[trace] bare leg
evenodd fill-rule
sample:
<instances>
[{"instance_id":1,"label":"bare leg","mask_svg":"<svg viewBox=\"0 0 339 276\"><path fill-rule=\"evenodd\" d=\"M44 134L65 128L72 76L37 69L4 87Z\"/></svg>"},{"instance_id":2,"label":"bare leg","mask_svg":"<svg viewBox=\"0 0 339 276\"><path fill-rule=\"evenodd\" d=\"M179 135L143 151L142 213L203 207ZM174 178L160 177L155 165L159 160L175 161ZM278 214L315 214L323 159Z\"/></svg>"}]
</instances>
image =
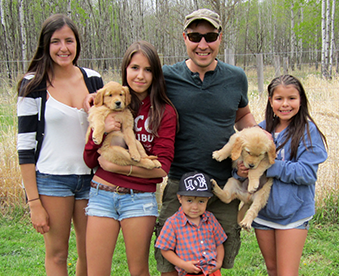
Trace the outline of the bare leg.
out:
<instances>
[{"instance_id":1,"label":"bare leg","mask_svg":"<svg viewBox=\"0 0 339 276\"><path fill-rule=\"evenodd\" d=\"M149 262L148 264L150 245L152 236L156 220L156 217L152 216L147 216L143 217L138 217L125 219L121 221L121 226L124 237L129 270L131 276L149 276Z\"/></svg>"},{"instance_id":2,"label":"bare leg","mask_svg":"<svg viewBox=\"0 0 339 276\"><path fill-rule=\"evenodd\" d=\"M120 223L112 218L102 217L89 216L87 224L86 243L87 263L89 276L110 276L111 270L112 259L117 239L120 229Z\"/></svg>"},{"instance_id":3,"label":"bare leg","mask_svg":"<svg viewBox=\"0 0 339 276\"><path fill-rule=\"evenodd\" d=\"M86 232L87 218L85 214L85 208L87 205L88 200L75 200L73 216L73 222L76 235L76 243L78 256L76 270L76 276L86 276L87 274L86 250Z\"/></svg>"},{"instance_id":4,"label":"bare leg","mask_svg":"<svg viewBox=\"0 0 339 276\"><path fill-rule=\"evenodd\" d=\"M74 197L57 197L45 196L41 195L40 197L41 201L49 216L50 229L49 232L45 233L44 236L46 252L45 261L46 273L48 276L55 275L61 276L68 275L67 268L68 247L69 235L70 235L71 219L73 215Z\"/></svg>"},{"instance_id":5,"label":"bare leg","mask_svg":"<svg viewBox=\"0 0 339 276\"><path fill-rule=\"evenodd\" d=\"M277 271L279 276L298 276L300 261L302 254L303 249L306 239L309 230L297 229L290 229L288 230L276 230L276 239Z\"/></svg>"},{"instance_id":6,"label":"bare leg","mask_svg":"<svg viewBox=\"0 0 339 276\"><path fill-rule=\"evenodd\" d=\"M275 231L273 230L263 230L255 229L256 236L258 243L259 247L264 258L266 264L267 270L269 276L277 276L276 251Z\"/></svg>"},{"instance_id":7,"label":"bare leg","mask_svg":"<svg viewBox=\"0 0 339 276\"><path fill-rule=\"evenodd\" d=\"M257 229L255 230L259 246L265 260L266 265L269 276L298 276L299 266L304 244L305 243L308 231L300 229L278 230L259 230Z\"/></svg>"}]
</instances>

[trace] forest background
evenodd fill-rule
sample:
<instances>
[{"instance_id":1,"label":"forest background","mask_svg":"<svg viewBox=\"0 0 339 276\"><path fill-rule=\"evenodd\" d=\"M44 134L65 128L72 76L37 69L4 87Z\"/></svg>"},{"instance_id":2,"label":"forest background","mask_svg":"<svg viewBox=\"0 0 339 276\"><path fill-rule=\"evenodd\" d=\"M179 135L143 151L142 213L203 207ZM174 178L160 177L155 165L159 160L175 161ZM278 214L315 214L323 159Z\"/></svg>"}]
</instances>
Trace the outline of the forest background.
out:
<instances>
[{"instance_id":1,"label":"forest background","mask_svg":"<svg viewBox=\"0 0 339 276\"><path fill-rule=\"evenodd\" d=\"M337 239L339 231L339 169L339 112L338 41L338 14L335 0L138 0L0 0L0 48L0 242L0 275L44 275L44 250L41 238L30 225L29 212L21 182L21 176L16 153L17 120L16 113L16 86L18 79L25 71L36 47L38 37L43 21L53 13L68 14L77 25L81 36L82 50L78 64L98 71L103 76L105 83L111 80L119 81L122 55L129 45L136 40L146 40L156 46L164 64L172 64L187 57L182 35L184 17L195 9L210 8L220 14L223 28L222 42L218 59L229 62L228 53L233 53L232 63L244 69L249 81L249 99L251 110L258 123L262 120L267 96L258 89L258 56L262 57L265 87L277 73L276 61L282 61L288 72L298 77L304 85L311 107L311 114L327 138L329 158L319 169L316 196L316 212L302 257L300 275L337 275L339 266ZM223 275L266 275L266 269L253 233L242 231L242 246L234 270L223 271ZM120 237L112 268L112 275L129 275L127 267L122 238ZM75 275L75 265L76 255L74 233L72 229L69 262L70 275ZM158 275L153 255L150 253L151 275Z\"/></svg>"},{"instance_id":2,"label":"forest background","mask_svg":"<svg viewBox=\"0 0 339 276\"><path fill-rule=\"evenodd\" d=\"M293 71L296 66L300 69L302 65L320 67L325 78L331 77L334 71L338 71L338 53L336 45L338 38L335 34L338 29L338 14L335 0L171 0L53 0L0 0L0 15L1 19L0 34L2 38L0 42L0 73L3 78L14 79L27 68L28 63L34 52L42 23L49 16L54 13L68 14L78 26L82 40L82 50L79 65L93 68L101 72L108 70L119 70L122 55L129 45L136 40L147 40L155 46L166 64L172 64L186 57L185 45L182 40L182 28L185 15L199 8L209 8L220 14L223 30L223 34L219 58L224 61L224 49L230 50L235 56L235 64L245 69L255 65L256 54L263 54L263 64L272 63L276 54L281 58L288 58L289 66Z\"/></svg>"}]
</instances>

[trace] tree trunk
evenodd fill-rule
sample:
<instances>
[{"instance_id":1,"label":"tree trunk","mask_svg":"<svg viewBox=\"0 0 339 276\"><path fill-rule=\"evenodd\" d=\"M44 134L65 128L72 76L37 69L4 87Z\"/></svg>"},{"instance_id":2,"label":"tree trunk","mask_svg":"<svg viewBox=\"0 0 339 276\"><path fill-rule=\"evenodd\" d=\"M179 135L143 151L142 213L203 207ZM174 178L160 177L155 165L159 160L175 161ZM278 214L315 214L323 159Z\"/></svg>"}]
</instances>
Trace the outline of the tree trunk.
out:
<instances>
[{"instance_id":1,"label":"tree trunk","mask_svg":"<svg viewBox=\"0 0 339 276\"><path fill-rule=\"evenodd\" d=\"M5 18L5 12L3 6L3 2L4 1L0 0L0 12L1 22L3 29L3 38L5 41L6 45L9 45L7 35L7 28ZM7 77L11 80L12 78L10 68L8 51L8 47L5 47L4 51L5 53L6 63L5 61Z\"/></svg>"},{"instance_id":2,"label":"tree trunk","mask_svg":"<svg viewBox=\"0 0 339 276\"><path fill-rule=\"evenodd\" d=\"M290 57L291 63L291 70L294 71L295 67L294 69L295 64L295 60L294 55L295 57L295 51L296 41L294 29L295 24L294 17L294 3L292 0L291 7L291 59Z\"/></svg>"},{"instance_id":3,"label":"tree trunk","mask_svg":"<svg viewBox=\"0 0 339 276\"><path fill-rule=\"evenodd\" d=\"M25 62L27 59L27 50L26 31L25 25L24 23L25 17L24 13L23 0L20 0L18 4L19 4L19 25L21 40L21 53L23 62L22 63L22 69L25 73L26 67L26 62Z\"/></svg>"},{"instance_id":4,"label":"tree trunk","mask_svg":"<svg viewBox=\"0 0 339 276\"><path fill-rule=\"evenodd\" d=\"M334 62L334 58L335 40L334 36L335 28L335 24L334 26L335 20L335 8L336 0L333 0L332 5L331 30L331 34L330 51L329 69L329 75L332 79L332 70Z\"/></svg>"},{"instance_id":5,"label":"tree trunk","mask_svg":"<svg viewBox=\"0 0 339 276\"><path fill-rule=\"evenodd\" d=\"M330 78L329 69L329 53L330 37L329 33L330 27L331 18L330 17L330 0L323 0L322 3L322 37L323 41L322 46L322 73L323 77L327 79Z\"/></svg>"}]
</instances>

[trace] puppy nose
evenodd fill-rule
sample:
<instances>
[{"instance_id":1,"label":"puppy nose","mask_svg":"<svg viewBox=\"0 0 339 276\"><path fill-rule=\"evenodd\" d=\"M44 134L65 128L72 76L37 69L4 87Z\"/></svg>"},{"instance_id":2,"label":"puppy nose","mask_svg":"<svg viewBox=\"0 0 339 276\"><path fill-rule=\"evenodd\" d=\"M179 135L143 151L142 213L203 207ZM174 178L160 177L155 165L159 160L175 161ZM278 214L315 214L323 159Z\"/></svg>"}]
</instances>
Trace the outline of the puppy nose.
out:
<instances>
[{"instance_id":1,"label":"puppy nose","mask_svg":"<svg viewBox=\"0 0 339 276\"><path fill-rule=\"evenodd\" d=\"M116 101L115 104L118 108L119 107L121 106L121 101Z\"/></svg>"}]
</instances>

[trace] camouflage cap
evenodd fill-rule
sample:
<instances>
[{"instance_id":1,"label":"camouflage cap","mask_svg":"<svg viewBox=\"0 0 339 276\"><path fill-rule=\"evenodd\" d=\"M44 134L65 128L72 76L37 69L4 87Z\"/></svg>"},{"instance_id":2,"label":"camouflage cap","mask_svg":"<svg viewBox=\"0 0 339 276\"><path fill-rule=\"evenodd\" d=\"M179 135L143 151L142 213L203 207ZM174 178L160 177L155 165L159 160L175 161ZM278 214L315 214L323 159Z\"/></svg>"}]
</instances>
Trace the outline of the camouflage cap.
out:
<instances>
[{"instance_id":1,"label":"camouflage cap","mask_svg":"<svg viewBox=\"0 0 339 276\"><path fill-rule=\"evenodd\" d=\"M205 9L200 9L193 12L185 17L184 28L185 31L187 28L193 21L198 20L205 20L209 22L211 24L219 31L221 31L222 28L220 18L218 14L208 9L207 9L203 8Z\"/></svg>"}]
</instances>

